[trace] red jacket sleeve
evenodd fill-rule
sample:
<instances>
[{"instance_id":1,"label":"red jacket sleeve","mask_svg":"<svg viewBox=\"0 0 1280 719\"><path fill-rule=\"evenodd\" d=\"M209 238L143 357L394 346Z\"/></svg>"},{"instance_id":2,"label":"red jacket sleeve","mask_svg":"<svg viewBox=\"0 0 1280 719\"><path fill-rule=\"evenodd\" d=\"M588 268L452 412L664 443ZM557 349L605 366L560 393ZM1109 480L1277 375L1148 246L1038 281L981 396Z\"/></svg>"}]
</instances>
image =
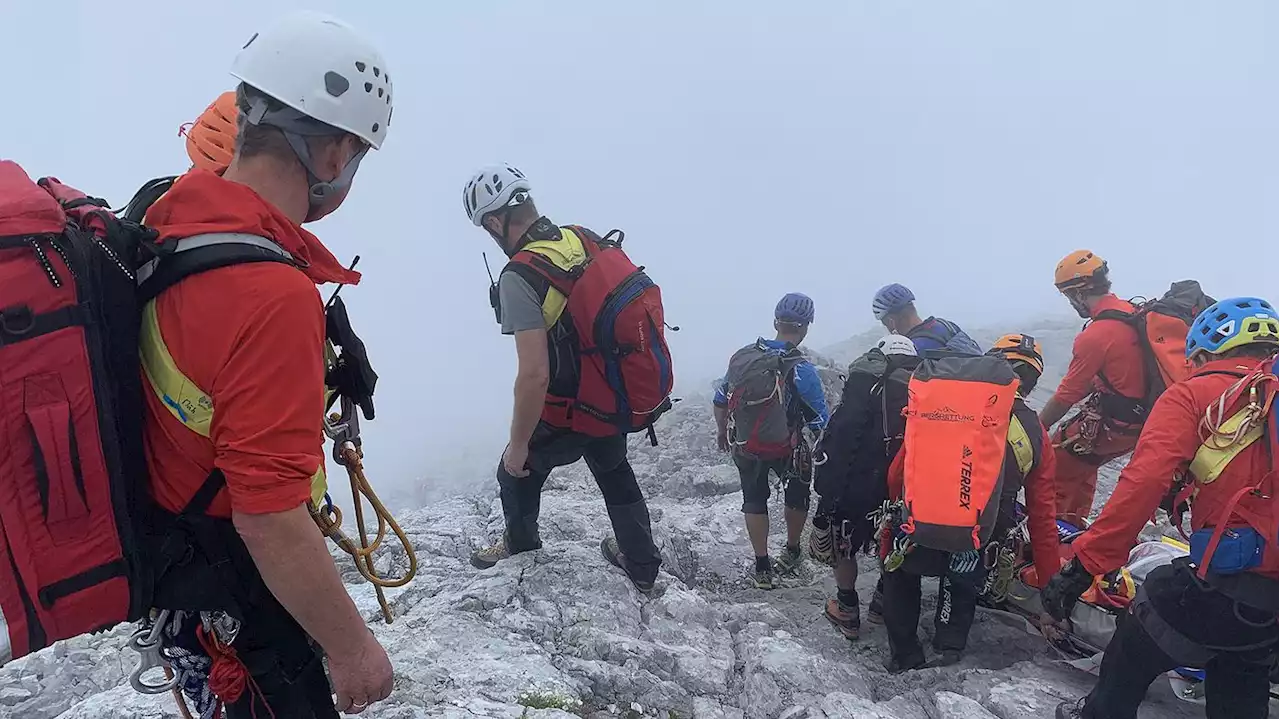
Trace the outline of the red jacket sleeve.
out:
<instances>
[{"instance_id":1,"label":"red jacket sleeve","mask_svg":"<svg viewBox=\"0 0 1280 719\"><path fill-rule=\"evenodd\" d=\"M890 464L887 474L887 497L891 500L898 500L903 498L903 494L905 470L905 455L907 451L904 445L895 455Z\"/></svg>"},{"instance_id":2,"label":"red jacket sleeve","mask_svg":"<svg viewBox=\"0 0 1280 719\"><path fill-rule=\"evenodd\" d=\"M1055 483L1056 459L1048 433L1043 427L1039 427L1042 434L1042 455L1024 483L1026 498L1027 518L1033 558L1040 587L1061 568L1061 563L1056 518L1056 498Z\"/></svg>"},{"instance_id":3,"label":"red jacket sleeve","mask_svg":"<svg viewBox=\"0 0 1280 719\"><path fill-rule=\"evenodd\" d=\"M225 474L233 511L255 515L291 510L309 499L311 478L323 465L323 436L322 431L324 371L323 359L324 327L323 307L314 285L301 273L278 284L268 301L261 302L243 325L236 345L216 379L211 393L215 409L210 435L216 448L215 466Z\"/></svg>"},{"instance_id":4,"label":"red jacket sleeve","mask_svg":"<svg viewBox=\"0 0 1280 719\"><path fill-rule=\"evenodd\" d=\"M1121 473L1115 491L1092 526L1072 543L1073 550L1085 568L1095 575L1108 573L1124 565L1141 529L1151 517L1171 488L1174 476L1193 455L1200 444L1198 432L1200 414L1196 410L1190 389L1183 385L1176 385L1166 391L1153 406L1129 463Z\"/></svg>"},{"instance_id":5,"label":"red jacket sleeve","mask_svg":"<svg viewBox=\"0 0 1280 719\"><path fill-rule=\"evenodd\" d=\"M1092 392L1094 379L1102 368L1105 358L1105 347L1096 332L1089 332L1095 325L1090 325L1075 337L1072 358L1066 374L1059 384L1053 399L1068 406L1074 405Z\"/></svg>"}]
</instances>

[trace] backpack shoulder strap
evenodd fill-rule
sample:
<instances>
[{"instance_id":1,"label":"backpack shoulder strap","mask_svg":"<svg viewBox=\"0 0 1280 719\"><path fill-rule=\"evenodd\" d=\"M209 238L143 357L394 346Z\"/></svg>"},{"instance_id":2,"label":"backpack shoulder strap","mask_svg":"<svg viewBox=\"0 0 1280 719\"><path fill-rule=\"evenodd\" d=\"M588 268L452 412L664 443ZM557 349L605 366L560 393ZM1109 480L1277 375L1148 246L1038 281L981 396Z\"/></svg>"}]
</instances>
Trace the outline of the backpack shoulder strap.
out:
<instances>
[{"instance_id":1,"label":"backpack shoulder strap","mask_svg":"<svg viewBox=\"0 0 1280 719\"><path fill-rule=\"evenodd\" d=\"M1019 394L1015 399L1007 436L1007 443L1013 453L1019 473L1024 480L1034 470L1044 451L1043 436L1036 414L1027 406L1023 397Z\"/></svg>"},{"instance_id":2,"label":"backpack shoulder strap","mask_svg":"<svg viewBox=\"0 0 1280 719\"><path fill-rule=\"evenodd\" d=\"M233 265L261 262L274 262L297 266L293 256L276 243L264 237L245 233L208 233L154 246L159 255L138 268L137 277L141 302L146 303L156 298L160 293L184 279L196 274Z\"/></svg>"},{"instance_id":3,"label":"backpack shoulder strap","mask_svg":"<svg viewBox=\"0 0 1280 719\"><path fill-rule=\"evenodd\" d=\"M167 176L154 179L145 184L139 189L122 210L116 212L116 214L126 220L140 224L144 221L145 216L150 207L173 186L178 176Z\"/></svg>"},{"instance_id":4,"label":"backpack shoulder strap","mask_svg":"<svg viewBox=\"0 0 1280 719\"><path fill-rule=\"evenodd\" d=\"M512 256L503 271L510 269L518 271L523 277L537 288L538 284L549 285L567 297L574 285L594 256L600 251L602 240L590 230L574 225L563 228L571 231L581 244L587 258L585 262L570 268L562 268L545 255L526 246ZM536 284L532 281L530 271L542 279ZM546 290L540 290L539 294L544 294ZM519 270L521 266L528 269Z\"/></svg>"},{"instance_id":5,"label":"backpack shoulder strap","mask_svg":"<svg viewBox=\"0 0 1280 719\"><path fill-rule=\"evenodd\" d=\"M1113 309L1103 310L1093 317L1091 321L1106 320L1115 320L1124 322L1127 324L1132 323L1134 319L1138 317L1138 312L1131 313Z\"/></svg>"}]
</instances>

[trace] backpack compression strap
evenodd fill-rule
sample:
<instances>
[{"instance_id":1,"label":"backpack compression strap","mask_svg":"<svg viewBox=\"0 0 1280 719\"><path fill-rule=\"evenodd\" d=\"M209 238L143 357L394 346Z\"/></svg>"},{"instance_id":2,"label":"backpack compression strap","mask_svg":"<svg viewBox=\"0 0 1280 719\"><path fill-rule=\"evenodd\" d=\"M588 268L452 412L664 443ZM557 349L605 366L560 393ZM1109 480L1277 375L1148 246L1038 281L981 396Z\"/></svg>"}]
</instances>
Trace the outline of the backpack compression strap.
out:
<instances>
[{"instance_id":1,"label":"backpack compression strap","mask_svg":"<svg viewBox=\"0 0 1280 719\"><path fill-rule=\"evenodd\" d=\"M137 275L141 303L150 302L162 292L187 277L207 271L233 265L260 262L277 262L296 266L296 262L290 253L269 239L245 233L208 233L156 246L157 256L138 268Z\"/></svg>"}]
</instances>

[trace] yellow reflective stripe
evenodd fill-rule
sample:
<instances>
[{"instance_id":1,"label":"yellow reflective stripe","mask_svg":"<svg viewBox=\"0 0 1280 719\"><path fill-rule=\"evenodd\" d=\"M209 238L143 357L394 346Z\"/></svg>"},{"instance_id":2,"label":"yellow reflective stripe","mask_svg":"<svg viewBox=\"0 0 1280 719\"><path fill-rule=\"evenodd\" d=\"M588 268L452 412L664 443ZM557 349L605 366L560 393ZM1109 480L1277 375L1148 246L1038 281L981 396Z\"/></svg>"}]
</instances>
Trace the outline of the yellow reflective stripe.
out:
<instances>
[{"instance_id":1,"label":"yellow reflective stripe","mask_svg":"<svg viewBox=\"0 0 1280 719\"><path fill-rule=\"evenodd\" d=\"M320 466L314 475L310 478L311 486L311 500L314 505L318 507L323 506L324 497L327 492L327 479L325 471L323 459L322 458Z\"/></svg>"},{"instance_id":2,"label":"yellow reflective stripe","mask_svg":"<svg viewBox=\"0 0 1280 719\"><path fill-rule=\"evenodd\" d=\"M143 310L140 337L140 352L142 368L150 386L170 413L192 431L204 437L210 437L210 427L214 409L212 399L180 371L168 350L161 335L154 301L147 303Z\"/></svg>"},{"instance_id":3,"label":"yellow reflective stripe","mask_svg":"<svg viewBox=\"0 0 1280 719\"><path fill-rule=\"evenodd\" d=\"M567 270L582 264L587 259L586 250L578 236L572 230L561 228L561 238L557 240L538 240L525 245L523 249L539 254L549 260L559 268ZM545 324L549 329L557 322L564 310L568 298L553 287L548 290L542 306Z\"/></svg>"},{"instance_id":4,"label":"yellow reflective stripe","mask_svg":"<svg viewBox=\"0 0 1280 719\"><path fill-rule=\"evenodd\" d=\"M204 437L209 438L214 409L212 398L181 372L163 340L154 301L147 303L143 310L140 337L140 353L142 368L150 386L164 406L169 409L170 413L192 431ZM327 490L327 479L322 458L319 467L310 479L312 501L319 506ZM332 390L325 388L326 403ZM332 347L327 347L326 355L332 351Z\"/></svg>"},{"instance_id":5,"label":"yellow reflective stripe","mask_svg":"<svg viewBox=\"0 0 1280 719\"><path fill-rule=\"evenodd\" d=\"M1230 462L1250 445L1262 437L1265 428L1264 423L1258 422L1246 430L1238 440L1224 447L1206 442L1199 447L1188 469L1199 484L1209 484L1215 481ZM1250 408L1246 407L1223 422L1219 428L1219 433L1228 434L1236 432L1249 414Z\"/></svg>"},{"instance_id":6,"label":"yellow reflective stripe","mask_svg":"<svg viewBox=\"0 0 1280 719\"><path fill-rule=\"evenodd\" d=\"M1030 438L1018 417L1013 414L1007 435L1007 442L1013 450L1020 473L1024 478L1028 476L1033 467L1035 457Z\"/></svg>"}]
</instances>

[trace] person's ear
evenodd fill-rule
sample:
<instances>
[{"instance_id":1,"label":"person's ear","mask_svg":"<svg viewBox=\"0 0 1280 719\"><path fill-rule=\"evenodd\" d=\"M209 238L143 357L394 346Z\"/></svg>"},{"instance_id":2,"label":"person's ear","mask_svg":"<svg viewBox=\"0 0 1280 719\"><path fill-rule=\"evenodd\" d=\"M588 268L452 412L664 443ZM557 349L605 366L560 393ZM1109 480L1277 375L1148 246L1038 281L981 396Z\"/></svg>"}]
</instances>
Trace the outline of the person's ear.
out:
<instances>
[{"instance_id":1,"label":"person's ear","mask_svg":"<svg viewBox=\"0 0 1280 719\"><path fill-rule=\"evenodd\" d=\"M325 138L320 148L312 147L316 169L321 179L328 182L337 179L353 158L365 148L365 143L353 134L345 134L339 138Z\"/></svg>"},{"instance_id":2,"label":"person's ear","mask_svg":"<svg viewBox=\"0 0 1280 719\"><path fill-rule=\"evenodd\" d=\"M502 223L496 214L492 213L482 218L482 226L492 235L496 237L501 237L502 227Z\"/></svg>"}]
</instances>

